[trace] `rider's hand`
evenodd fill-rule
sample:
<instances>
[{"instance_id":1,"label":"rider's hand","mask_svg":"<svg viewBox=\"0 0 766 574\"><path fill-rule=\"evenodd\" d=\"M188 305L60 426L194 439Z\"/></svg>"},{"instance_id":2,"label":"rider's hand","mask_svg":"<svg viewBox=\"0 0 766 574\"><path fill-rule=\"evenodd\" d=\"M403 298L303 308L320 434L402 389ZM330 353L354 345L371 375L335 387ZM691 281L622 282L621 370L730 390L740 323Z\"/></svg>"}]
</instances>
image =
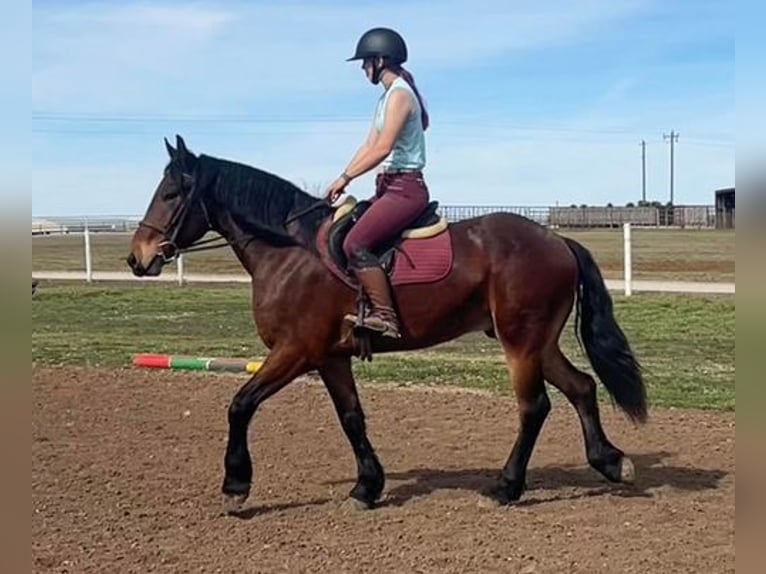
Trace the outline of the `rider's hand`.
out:
<instances>
[{"instance_id":1,"label":"rider's hand","mask_svg":"<svg viewBox=\"0 0 766 574\"><path fill-rule=\"evenodd\" d=\"M349 182L350 178L344 174L336 179L328 188L325 194L325 198L331 205L344 193L345 189Z\"/></svg>"}]
</instances>

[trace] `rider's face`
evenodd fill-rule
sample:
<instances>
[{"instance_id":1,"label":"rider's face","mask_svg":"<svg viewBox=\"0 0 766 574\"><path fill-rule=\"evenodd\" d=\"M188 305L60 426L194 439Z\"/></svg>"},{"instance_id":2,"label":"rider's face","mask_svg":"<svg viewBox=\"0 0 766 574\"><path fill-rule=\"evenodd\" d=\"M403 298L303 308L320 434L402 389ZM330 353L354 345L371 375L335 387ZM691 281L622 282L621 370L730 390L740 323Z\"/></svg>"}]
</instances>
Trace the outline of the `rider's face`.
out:
<instances>
[{"instance_id":1,"label":"rider's face","mask_svg":"<svg viewBox=\"0 0 766 574\"><path fill-rule=\"evenodd\" d=\"M374 58L365 58L362 62L362 68L365 72L366 76L368 80L372 81L374 64Z\"/></svg>"}]
</instances>

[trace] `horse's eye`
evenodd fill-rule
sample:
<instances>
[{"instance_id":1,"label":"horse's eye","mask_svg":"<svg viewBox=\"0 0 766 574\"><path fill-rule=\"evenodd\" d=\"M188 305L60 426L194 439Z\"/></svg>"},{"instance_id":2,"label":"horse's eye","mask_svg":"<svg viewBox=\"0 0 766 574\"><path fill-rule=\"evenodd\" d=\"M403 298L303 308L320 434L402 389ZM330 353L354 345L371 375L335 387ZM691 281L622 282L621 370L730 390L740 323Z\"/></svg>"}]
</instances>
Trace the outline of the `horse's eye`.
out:
<instances>
[{"instance_id":1,"label":"horse's eye","mask_svg":"<svg viewBox=\"0 0 766 574\"><path fill-rule=\"evenodd\" d=\"M166 192L164 196L166 200L170 200L174 199L180 195L180 191L178 190L172 190L167 192Z\"/></svg>"}]
</instances>

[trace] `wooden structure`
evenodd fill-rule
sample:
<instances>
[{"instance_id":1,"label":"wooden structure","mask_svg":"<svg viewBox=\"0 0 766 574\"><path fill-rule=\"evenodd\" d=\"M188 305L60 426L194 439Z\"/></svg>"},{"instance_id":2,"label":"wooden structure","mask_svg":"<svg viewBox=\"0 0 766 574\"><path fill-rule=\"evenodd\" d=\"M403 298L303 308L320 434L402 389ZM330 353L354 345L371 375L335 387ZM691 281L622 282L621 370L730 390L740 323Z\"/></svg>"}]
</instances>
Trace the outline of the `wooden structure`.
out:
<instances>
[{"instance_id":1,"label":"wooden structure","mask_svg":"<svg viewBox=\"0 0 766 574\"><path fill-rule=\"evenodd\" d=\"M735 229L735 187L719 189L715 191L715 211L716 209L715 226L718 229Z\"/></svg>"}]
</instances>

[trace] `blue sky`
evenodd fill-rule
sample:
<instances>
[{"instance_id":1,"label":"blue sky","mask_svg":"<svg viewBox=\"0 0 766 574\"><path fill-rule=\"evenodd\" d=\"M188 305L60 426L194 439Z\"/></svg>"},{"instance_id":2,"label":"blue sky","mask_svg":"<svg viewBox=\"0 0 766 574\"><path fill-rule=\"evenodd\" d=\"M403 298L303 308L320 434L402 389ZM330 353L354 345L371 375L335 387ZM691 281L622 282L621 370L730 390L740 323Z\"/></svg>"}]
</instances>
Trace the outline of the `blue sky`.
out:
<instances>
[{"instance_id":1,"label":"blue sky","mask_svg":"<svg viewBox=\"0 0 766 574\"><path fill-rule=\"evenodd\" d=\"M38 1L33 5L32 98L33 215L142 214L167 161L162 138L182 134L193 151L240 161L278 174L319 193L345 166L365 136L380 88L367 83L357 63L345 63L362 31L381 24L401 31L410 48L409 68L424 93L431 115L426 176L433 198L445 204L530 205L623 203L641 198L641 139L647 142L647 198L668 201L669 147L662 134L677 131L675 202L711 204L714 189L734 184L735 154L734 9L719 1L683 0L455 1L322 2L318 1L128 2ZM348 191L361 198L372 193L372 175L356 180Z\"/></svg>"}]
</instances>

